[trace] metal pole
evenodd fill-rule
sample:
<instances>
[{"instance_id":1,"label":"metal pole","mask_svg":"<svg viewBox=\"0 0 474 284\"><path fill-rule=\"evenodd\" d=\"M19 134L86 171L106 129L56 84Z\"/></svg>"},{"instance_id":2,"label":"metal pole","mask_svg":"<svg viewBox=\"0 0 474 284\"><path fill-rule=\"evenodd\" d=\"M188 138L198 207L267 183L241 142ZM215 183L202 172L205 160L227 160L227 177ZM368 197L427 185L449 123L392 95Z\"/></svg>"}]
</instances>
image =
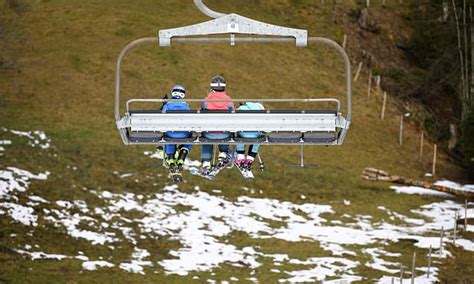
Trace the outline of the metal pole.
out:
<instances>
[{"instance_id":1,"label":"metal pole","mask_svg":"<svg viewBox=\"0 0 474 284\"><path fill-rule=\"evenodd\" d=\"M468 203L466 198L465 201L465 215L464 222L465 224L464 231L467 231L468 219Z\"/></svg>"},{"instance_id":2,"label":"metal pole","mask_svg":"<svg viewBox=\"0 0 474 284\"><path fill-rule=\"evenodd\" d=\"M404 283L403 282L403 280L404 272L402 262L400 262L400 284Z\"/></svg>"},{"instance_id":3,"label":"metal pole","mask_svg":"<svg viewBox=\"0 0 474 284\"><path fill-rule=\"evenodd\" d=\"M402 146L403 140L403 127L404 117L402 114L400 117L400 125L399 142L400 146Z\"/></svg>"},{"instance_id":4,"label":"metal pole","mask_svg":"<svg viewBox=\"0 0 474 284\"><path fill-rule=\"evenodd\" d=\"M301 168L304 168L304 144L302 144L301 147L301 160L300 162Z\"/></svg>"},{"instance_id":5,"label":"metal pole","mask_svg":"<svg viewBox=\"0 0 474 284\"><path fill-rule=\"evenodd\" d=\"M265 170L265 165L262 158L261 157L260 153L257 154L258 161L259 159L260 170L263 171Z\"/></svg>"},{"instance_id":6,"label":"metal pole","mask_svg":"<svg viewBox=\"0 0 474 284\"><path fill-rule=\"evenodd\" d=\"M455 213L454 220L453 237L453 243L454 247L456 245L457 229L457 224L458 212L456 211Z\"/></svg>"},{"instance_id":7,"label":"metal pole","mask_svg":"<svg viewBox=\"0 0 474 284\"><path fill-rule=\"evenodd\" d=\"M427 277L430 278L431 262L432 246L430 245L428 257L428 264Z\"/></svg>"},{"instance_id":8,"label":"metal pole","mask_svg":"<svg viewBox=\"0 0 474 284\"><path fill-rule=\"evenodd\" d=\"M412 273L411 284L414 284L415 283L416 271L415 272L416 268L416 252L415 250L413 254L412 269Z\"/></svg>"},{"instance_id":9,"label":"metal pole","mask_svg":"<svg viewBox=\"0 0 474 284\"><path fill-rule=\"evenodd\" d=\"M202 1L203 0L194 0L194 3L201 12L208 16L212 18L218 18L227 15L222 13L216 12L208 8Z\"/></svg>"},{"instance_id":10,"label":"metal pole","mask_svg":"<svg viewBox=\"0 0 474 284\"><path fill-rule=\"evenodd\" d=\"M444 227L441 227L440 243L440 257L442 256L443 252L443 243L444 231Z\"/></svg>"},{"instance_id":11,"label":"metal pole","mask_svg":"<svg viewBox=\"0 0 474 284\"><path fill-rule=\"evenodd\" d=\"M115 87L115 109L114 107L115 120L118 121L120 120L120 115L119 111L120 107L120 95L121 73L121 68L122 62L125 56L130 50L143 44L158 44L158 37L147 37L145 38L138 39L128 44L121 52L118 58L116 65L116 73L115 80L116 78Z\"/></svg>"}]
</instances>

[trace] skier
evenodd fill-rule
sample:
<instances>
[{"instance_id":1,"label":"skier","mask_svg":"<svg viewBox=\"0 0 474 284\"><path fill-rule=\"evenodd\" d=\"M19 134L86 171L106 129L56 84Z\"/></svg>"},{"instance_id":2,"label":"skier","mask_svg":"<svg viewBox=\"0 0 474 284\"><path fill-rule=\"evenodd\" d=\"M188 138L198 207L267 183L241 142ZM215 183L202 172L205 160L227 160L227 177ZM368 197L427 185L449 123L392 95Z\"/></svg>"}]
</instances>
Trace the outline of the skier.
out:
<instances>
[{"instance_id":1,"label":"skier","mask_svg":"<svg viewBox=\"0 0 474 284\"><path fill-rule=\"evenodd\" d=\"M219 75L212 78L210 85L211 92L208 95L205 100L225 100L231 99L226 93L226 79L222 76ZM206 144L202 145L201 159L202 163L201 174L206 175L210 174L211 170L211 162L213 154L213 145ZM233 102L215 102L205 101L202 105L201 110L220 110L233 111L235 107ZM218 145L219 153L219 161L218 165L232 166L232 162L229 157L230 153L229 145L222 144ZM202 132L202 136L208 139L226 139L230 137L231 133L229 132Z\"/></svg>"},{"instance_id":2,"label":"skier","mask_svg":"<svg viewBox=\"0 0 474 284\"><path fill-rule=\"evenodd\" d=\"M246 156L245 151L245 144L238 144L236 148L237 153L236 164L241 171L250 171L253 163L258 154L259 149L260 145L256 144L250 145ZM239 106L238 110L248 111L255 110L263 110L265 109L263 105L259 103L247 102ZM250 131L246 132L238 132L236 136L243 138L258 138L262 136L262 132L254 131L256 132Z\"/></svg>"},{"instance_id":3,"label":"skier","mask_svg":"<svg viewBox=\"0 0 474 284\"><path fill-rule=\"evenodd\" d=\"M183 165L187 155L193 149L191 144L178 145L168 144L165 147L165 166L168 168L170 175L175 181L180 182L182 181L182 175L181 173ZM190 110L189 106L186 102L178 101L185 98L186 93L186 89L181 85L176 85L172 87L170 97L177 102L169 102L162 106L162 110L165 112L169 110L175 111L186 110ZM169 131L165 133L165 137L172 138L188 138L192 136L192 132L174 131ZM179 151L178 157L176 159L176 153L178 149Z\"/></svg>"}]
</instances>

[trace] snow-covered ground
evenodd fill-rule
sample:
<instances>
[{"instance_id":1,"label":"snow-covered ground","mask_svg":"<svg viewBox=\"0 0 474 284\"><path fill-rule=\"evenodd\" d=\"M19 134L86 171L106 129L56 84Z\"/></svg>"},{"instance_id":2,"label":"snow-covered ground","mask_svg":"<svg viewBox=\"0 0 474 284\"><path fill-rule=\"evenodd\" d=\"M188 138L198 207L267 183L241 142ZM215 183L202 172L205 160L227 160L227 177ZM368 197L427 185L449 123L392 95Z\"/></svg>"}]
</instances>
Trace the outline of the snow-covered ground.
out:
<instances>
[{"instance_id":1,"label":"snow-covered ground","mask_svg":"<svg viewBox=\"0 0 474 284\"><path fill-rule=\"evenodd\" d=\"M380 271L381 278L371 280L389 284L394 276L398 275L400 254L387 250L388 245L403 240L414 240L416 247L425 249L432 247L435 258L448 256L450 251L441 248L439 234L441 227L447 232L453 231L453 217L456 211L462 217L464 213L463 205L451 200L438 201L412 210L411 218L382 206L377 207L386 214L385 220L374 222L369 215L353 215L336 211L331 205L306 203L298 204L284 200L250 197L248 193L256 190L242 187L241 196L232 201L220 194L226 189L207 192L196 186L194 192L183 192L175 185L162 187L154 194L144 195L127 192L118 194L103 190L84 189L103 205L92 208L85 200L49 200L44 196L33 195L28 191L32 181L40 181L48 179L49 172L33 173L13 167L0 166L0 217L8 216L12 223L19 223L34 230L38 226L53 226L62 228L69 237L88 241L91 246L105 246L113 250L127 243L135 247L128 261L107 260L99 259L92 260L81 252L71 256L63 255L61 251L42 252L32 237L30 244L19 246L17 251L34 259L75 259L82 262L83 270L97 270L117 267L131 273L155 273L158 267L163 268L166 274L189 275L199 271L211 271L225 264L256 270L266 263L272 263L271 272L280 276L280 282L304 282L321 281L330 278L349 282L363 279L363 275L358 275L357 268L364 266ZM277 253L268 253L258 246L240 247L229 240L235 232L245 233L250 239L282 240L292 243L303 242L310 246L319 247L327 252L326 256L315 256L304 259L294 259L283 249ZM142 240L151 240L158 243L162 240L175 240L181 247L168 251L170 257L156 258L157 253L140 246ZM45 145L34 141L39 138L49 146L51 142L45 135L35 136L33 132L9 131L32 141L30 146ZM417 267L418 282L428 282L436 279L436 268L432 267L430 280L426 275L427 267ZM474 252L474 242L464 239L457 239L456 246ZM419 189L398 187L396 192L419 193ZM365 263L355 260L359 255L366 255L370 261ZM2 140L0 152L8 151L9 143ZM133 178L132 174L113 172L124 179ZM446 232L443 245L452 241L451 234ZM198 162L188 162L187 168L200 166ZM228 281L237 281L243 277L235 274ZM245 281L256 281L255 277L246 275ZM344 206L351 206L351 200L343 200ZM472 208L467 213L474 217Z\"/></svg>"}]
</instances>

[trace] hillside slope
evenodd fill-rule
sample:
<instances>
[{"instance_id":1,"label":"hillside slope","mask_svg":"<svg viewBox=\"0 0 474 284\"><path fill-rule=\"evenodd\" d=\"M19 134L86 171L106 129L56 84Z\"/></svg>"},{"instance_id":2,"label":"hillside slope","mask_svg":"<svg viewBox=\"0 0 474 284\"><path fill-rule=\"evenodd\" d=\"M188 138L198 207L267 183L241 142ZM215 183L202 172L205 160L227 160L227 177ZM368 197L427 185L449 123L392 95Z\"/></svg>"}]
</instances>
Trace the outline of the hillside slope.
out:
<instances>
[{"instance_id":1,"label":"hillside slope","mask_svg":"<svg viewBox=\"0 0 474 284\"><path fill-rule=\"evenodd\" d=\"M361 76L354 86L353 103L353 122L345 145L341 147L308 147L305 152L308 163L319 163L321 168L303 170L286 166L299 161L299 147L263 147L262 154L268 169L252 183L243 183L238 171L225 171L213 182L187 175L187 182L175 189L166 177L166 171L159 167L160 161L152 160L143 151L154 151L154 147L127 147L122 145L113 118L114 73L116 57L126 44L136 38L155 35L159 29L186 25L208 20L188 1L177 0L107 1L92 0L82 1L58 0L54 1L18 1L20 6L8 7L10 1L2 2L0 25L3 62L0 79L2 115L0 140L12 142L1 158L3 171L12 166L33 173L50 172L46 181L30 180L29 191L52 202L39 205L39 211L67 208L54 201L83 200L90 209L99 208L110 214L125 210L124 218L130 220L142 218L150 212L110 206L118 200L144 206L157 193L159 201L167 201L167 190L180 202L174 203L177 216L193 205L183 194L193 194L197 186L205 198L219 203L238 201L242 195L289 202L294 213L316 222L319 217L300 205L304 203L326 205L331 208L315 208L326 220L362 227L361 216L369 216L374 224L388 219L388 210L414 217L412 210L440 201L439 197L399 195L389 190L379 190L387 185L366 183L359 177L365 167L378 167L393 173L420 178L431 169L431 144L425 141L425 159L418 163L419 131L409 119L405 126L403 147L398 144L400 112L390 97L385 120L380 120L381 96L377 91L367 99L367 70L363 69ZM132 98L161 98L175 82L188 86L190 98L203 98L207 92L209 78L218 73L225 75L229 83L228 92L235 98L282 98L337 97L344 103L344 81L342 63L331 50L320 47L298 49L288 45L239 45L232 48L223 44L210 45L177 45L170 48L144 47L126 57L124 68L123 101ZM92 272L78 273L84 268L75 260L34 262L11 252L30 243L32 233L40 248L72 256L80 250L91 259L124 260L140 254L133 242L120 242L115 251L104 243L91 247L89 241L75 237L64 223L43 220L36 231L2 216L0 259L7 265L0 267L1 279L16 281L98 281L103 280L187 282L192 276L164 278L163 267L153 267L156 274L129 274L115 266L105 273ZM358 51L366 43L352 33L358 28L352 12L358 7L357 1L345 1L338 6L334 24L332 5L321 5L319 1L250 0L228 1L208 0L208 5L217 11L232 12L270 23L308 29L310 36L323 36L342 42L344 33L349 33L348 50L356 65L362 55ZM313 256L335 256L319 247L308 248L305 237L295 242L280 240L273 242L249 237L250 233L235 232L225 240L241 249L254 246L274 255L288 248L294 258L302 259ZM140 246L153 252L153 264L172 256L172 251L181 247L177 239L167 235L159 241L137 238ZM225 265L212 272L197 269L196 275L227 281L231 275L244 274L252 279L252 266L245 261L243 269ZM42 130L51 140L51 148L30 147L27 140L9 130ZM460 171L442 152L438 158L437 178L459 178ZM414 245L410 241L389 243L386 250L400 254L401 261L408 267ZM381 39L391 51L389 63L404 62L403 55L392 48L396 41L382 25ZM378 258L357 243L345 246L356 251L352 261L361 263ZM356 265L353 272L369 280L380 279L384 274L379 270ZM270 274L271 264L266 263L256 277L262 282L277 281L282 275ZM380 12L400 23L404 7L394 6ZM297 216L284 214L281 220L266 220L271 227ZM459 248L452 248L460 260L473 256ZM81 214L80 206L72 205L65 214ZM85 218L76 224L78 228L89 227ZM226 214L212 216L213 221L228 218ZM224 200L213 200L216 189ZM199 160L199 147L190 156ZM28 269L34 269L36 278L29 278ZM138 230L139 225L131 223L130 230ZM343 214L354 216L352 220L344 220ZM273 107L294 108L303 106L290 105ZM274 205L283 210L289 204ZM245 200L251 209L254 200ZM249 218L259 213L249 210ZM127 238L127 233L114 228L118 232ZM133 257L137 262L147 257ZM401 29L399 36L409 33ZM119 219L120 226L128 221ZM282 270L292 265L286 262ZM451 206L459 210L459 203Z\"/></svg>"}]
</instances>

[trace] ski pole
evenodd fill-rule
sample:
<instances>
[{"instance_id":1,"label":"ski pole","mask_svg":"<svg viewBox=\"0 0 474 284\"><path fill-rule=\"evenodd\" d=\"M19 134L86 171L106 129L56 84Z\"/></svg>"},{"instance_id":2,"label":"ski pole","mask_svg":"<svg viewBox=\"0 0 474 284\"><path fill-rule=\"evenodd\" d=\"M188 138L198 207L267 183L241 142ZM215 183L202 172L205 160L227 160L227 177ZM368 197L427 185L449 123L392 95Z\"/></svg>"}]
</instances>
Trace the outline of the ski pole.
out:
<instances>
[{"instance_id":1,"label":"ski pole","mask_svg":"<svg viewBox=\"0 0 474 284\"><path fill-rule=\"evenodd\" d=\"M257 154L257 155L259 162L260 170L263 172L265 169L265 165L260 155L261 154Z\"/></svg>"}]
</instances>

